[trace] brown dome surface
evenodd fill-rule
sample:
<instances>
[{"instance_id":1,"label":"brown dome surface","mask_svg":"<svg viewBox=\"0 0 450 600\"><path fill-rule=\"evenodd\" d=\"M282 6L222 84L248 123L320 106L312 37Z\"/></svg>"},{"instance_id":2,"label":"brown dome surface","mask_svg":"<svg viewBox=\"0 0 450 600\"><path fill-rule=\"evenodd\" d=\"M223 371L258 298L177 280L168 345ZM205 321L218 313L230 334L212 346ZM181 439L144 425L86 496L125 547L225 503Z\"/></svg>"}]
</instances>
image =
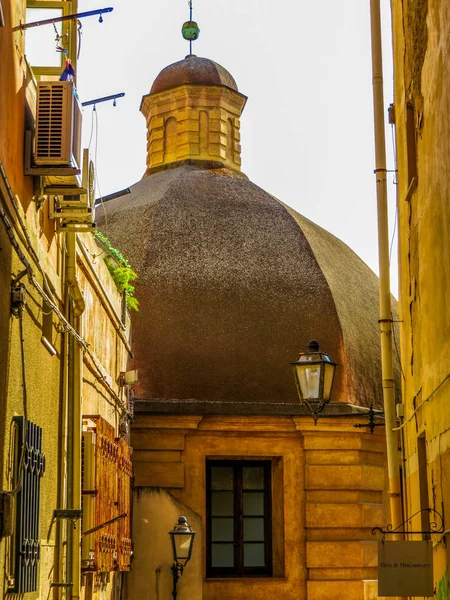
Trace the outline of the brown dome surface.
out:
<instances>
[{"instance_id":1,"label":"brown dome surface","mask_svg":"<svg viewBox=\"0 0 450 600\"><path fill-rule=\"evenodd\" d=\"M210 85L225 86L238 91L237 85L231 74L222 66L208 58L198 57L194 55L190 55L184 59L166 67L159 73L152 86L150 94L154 94L186 84Z\"/></svg>"},{"instance_id":2,"label":"brown dome surface","mask_svg":"<svg viewBox=\"0 0 450 600\"><path fill-rule=\"evenodd\" d=\"M318 339L320 346L339 365L332 400L362 405L381 404L381 379L378 322L378 279L350 248L335 237L287 207L244 177L225 169L183 165L154 173L133 186L131 195L106 202L107 226L101 209L97 215L100 228L127 257L139 276L135 286L141 309L133 317L133 346L136 359L131 367L139 370L138 398L156 404L162 401L190 405L192 410L205 411L208 406L237 413L254 413L252 406L277 406L292 414L298 402L291 365L312 337Z\"/></svg>"}]
</instances>

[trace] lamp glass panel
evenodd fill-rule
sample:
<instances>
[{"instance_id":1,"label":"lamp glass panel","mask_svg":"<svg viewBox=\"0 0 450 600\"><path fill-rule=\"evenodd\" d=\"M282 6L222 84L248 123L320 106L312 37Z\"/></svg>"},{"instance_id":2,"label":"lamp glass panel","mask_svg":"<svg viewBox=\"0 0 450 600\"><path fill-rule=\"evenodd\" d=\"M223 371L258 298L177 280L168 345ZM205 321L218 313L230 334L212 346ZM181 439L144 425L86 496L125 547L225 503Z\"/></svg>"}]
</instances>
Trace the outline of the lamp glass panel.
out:
<instances>
[{"instance_id":1,"label":"lamp glass panel","mask_svg":"<svg viewBox=\"0 0 450 600\"><path fill-rule=\"evenodd\" d=\"M179 561L188 559L189 555L190 547L191 547L192 535L186 534L176 534L174 538L177 557Z\"/></svg>"},{"instance_id":2,"label":"lamp glass panel","mask_svg":"<svg viewBox=\"0 0 450 600\"><path fill-rule=\"evenodd\" d=\"M62 57L61 53L56 51L56 43L55 39L56 35L52 24L26 29L26 38L25 51L28 61L32 66L53 67L59 67L62 63ZM28 23L50 19L63 16L63 10L58 8L27 8L26 13L26 22ZM59 35L61 35L62 27L62 22L54 23ZM67 45L67 41L63 39L58 42L62 46Z\"/></svg>"},{"instance_id":3,"label":"lamp glass panel","mask_svg":"<svg viewBox=\"0 0 450 600\"><path fill-rule=\"evenodd\" d=\"M303 399L318 399L320 391L320 378L321 364L317 365L318 364L311 365L306 361L296 365L296 371L301 393Z\"/></svg>"},{"instance_id":4,"label":"lamp glass panel","mask_svg":"<svg viewBox=\"0 0 450 600\"><path fill-rule=\"evenodd\" d=\"M330 399L333 382L336 365L329 363L324 363L324 376L323 397L325 401Z\"/></svg>"},{"instance_id":5,"label":"lamp glass panel","mask_svg":"<svg viewBox=\"0 0 450 600\"><path fill-rule=\"evenodd\" d=\"M309 392L307 398L315 399L319 399L320 387L320 383L321 365L315 365L306 367L306 378Z\"/></svg>"}]
</instances>

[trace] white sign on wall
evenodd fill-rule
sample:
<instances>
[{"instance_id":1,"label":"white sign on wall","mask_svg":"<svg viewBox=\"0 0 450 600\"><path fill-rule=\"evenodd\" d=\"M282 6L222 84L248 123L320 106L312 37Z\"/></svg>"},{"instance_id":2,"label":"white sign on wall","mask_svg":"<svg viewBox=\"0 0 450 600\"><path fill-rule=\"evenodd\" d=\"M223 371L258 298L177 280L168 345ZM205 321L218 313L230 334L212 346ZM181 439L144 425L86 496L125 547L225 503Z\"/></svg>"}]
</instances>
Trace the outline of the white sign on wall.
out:
<instances>
[{"instance_id":1,"label":"white sign on wall","mask_svg":"<svg viewBox=\"0 0 450 600\"><path fill-rule=\"evenodd\" d=\"M425 597L433 596L433 554L431 541L379 541L378 546L378 596L402 596Z\"/></svg>"}]
</instances>

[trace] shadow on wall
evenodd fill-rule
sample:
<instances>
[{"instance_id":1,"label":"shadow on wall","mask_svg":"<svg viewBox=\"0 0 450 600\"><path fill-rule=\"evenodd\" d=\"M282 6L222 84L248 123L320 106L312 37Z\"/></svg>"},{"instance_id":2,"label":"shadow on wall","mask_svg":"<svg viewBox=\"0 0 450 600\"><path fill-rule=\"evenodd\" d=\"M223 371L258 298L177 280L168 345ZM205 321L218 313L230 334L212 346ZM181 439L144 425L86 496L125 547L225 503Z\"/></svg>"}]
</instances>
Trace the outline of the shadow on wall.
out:
<instances>
[{"instance_id":1,"label":"shadow on wall","mask_svg":"<svg viewBox=\"0 0 450 600\"><path fill-rule=\"evenodd\" d=\"M196 533L192 557L177 585L178 600L201 600L203 583L202 552L202 521L199 515L187 507L163 488L147 487L139 487L134 490L133 505L133 528L132 537L134 544L134 555L132 571L128 575L127 592L124 599L159 600L171 598L173 582L171 568L173 561L169 533L180 516L184 515Z\"/></svg>"}]
</instances>

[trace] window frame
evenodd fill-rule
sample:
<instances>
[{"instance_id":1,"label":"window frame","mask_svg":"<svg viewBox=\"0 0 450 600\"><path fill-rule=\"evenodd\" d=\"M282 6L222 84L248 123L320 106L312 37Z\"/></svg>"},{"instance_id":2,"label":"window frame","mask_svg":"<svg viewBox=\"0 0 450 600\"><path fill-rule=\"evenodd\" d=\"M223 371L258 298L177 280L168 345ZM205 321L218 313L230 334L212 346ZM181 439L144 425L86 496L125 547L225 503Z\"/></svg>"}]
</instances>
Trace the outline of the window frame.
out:
<instances>
[{"instance_id":1,"label":"window frame","mask_svg":"<svg viewBox=\"0 0 450 600\"><path fill-rule=\"evenodd\" d=\"M225 577L230 578L253 577L273 577L272 549L272 461L266 458L256 459L207 459L206 464L206 578L212 578ZM234 567L212 567L212 485L211 476L213 467L219 466L232 467L233 471L234 543ZM243 557L244 541L243 486L243 468L248 467L262 466L264 470L264 537L265 567L245 567Z\"/></svg>"},{"instance_id":2,"label":"window frame","mask_svg":"<svg viewBox=\"0 0 450 600\"><path fill-rule=\"evenodd\" d=\"M70 58L73 65L76 61L73 55L74 43L73 32L75 28L72 24L71 20L61 22L61 31L62 35L67 36L68 55L61 53L60 58L60 66L54 66L32 64L31 57L26 56L26 46L25 49L25 55L34 75L39 81L41 77L59 77L65 67L66 62L66 58ZM56 9L62 11L62 16L66 16L72 13L72 0L27 0L26 5L26 9Z\"/></svg>"}]
</instances>

